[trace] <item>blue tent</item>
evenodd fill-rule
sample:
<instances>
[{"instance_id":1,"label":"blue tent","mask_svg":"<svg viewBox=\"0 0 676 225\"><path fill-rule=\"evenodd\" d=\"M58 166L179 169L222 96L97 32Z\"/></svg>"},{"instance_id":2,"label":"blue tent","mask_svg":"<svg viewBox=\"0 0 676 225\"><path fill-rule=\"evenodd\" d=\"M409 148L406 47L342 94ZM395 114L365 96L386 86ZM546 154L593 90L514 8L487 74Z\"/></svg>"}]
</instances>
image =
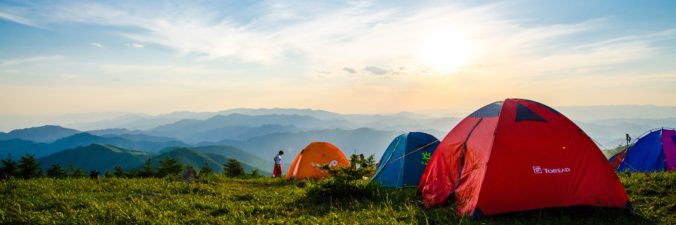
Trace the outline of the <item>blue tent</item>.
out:
<instances>
[{"instance_id":1,"label":"blue tent","mask_svg":"<svg viewBox=\"0 0 676 225\"><path fill-rule=\"evenodd\" d=\"M401 135L394 139L388 147L379 162L377 170L371 181L386 187L393 187L397 188L406 187L417 187L427 164L432 154L438 146L439 142L434 136L420 132L411 132Z\"/></svg>"},{"instance_id":2,"label":"blue tent","mask_svg":"<svg viewBox=\"0 0 676 225\"><path fill-rule=\"evenodd\" d=\"M614 157L610 160L621 160L617 169L617 171L645 172L666 171L671 171L676 170L676 130L672 129L662 128L660 129L651 130L649 133L639 137L633 145L623 152Z\"/></svg>"}]
</instances>

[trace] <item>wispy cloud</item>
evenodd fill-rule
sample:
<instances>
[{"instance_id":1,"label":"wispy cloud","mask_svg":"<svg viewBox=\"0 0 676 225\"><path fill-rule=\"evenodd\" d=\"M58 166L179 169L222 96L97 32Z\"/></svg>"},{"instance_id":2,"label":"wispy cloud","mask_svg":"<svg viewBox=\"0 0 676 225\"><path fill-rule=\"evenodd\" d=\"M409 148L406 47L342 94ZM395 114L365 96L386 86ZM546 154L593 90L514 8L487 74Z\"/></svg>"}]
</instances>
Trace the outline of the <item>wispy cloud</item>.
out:
<instances>
[{"instance_id":1,"label":"wispy cloud","mask_svg":"<svg viewBox=\"0 0 676 225\"><path fill-rule=\"evenodd\" d=\"M34 22L28 19L15 15L5 12L0 11L0 19L2 19L12 21L21 24L34 27L38 27Z\"/></svg>"},{"instance_id":2,"label":"wispy cloud","mask_svg":"<svg viewBox=\"0 0 676 225\"><path fill-rule=\"evenodd\" d=\"M83 38L80 43L90 43L91 47L107 47L110 53L93 63L83 62L77 66L50 67L48 72L10 66L25 63L59 60L60 55L0 60L5 76L12 70L33 76L30 82L34 82L40 72L52 75L56 69L69 81L64 88L50 87L55 93L79 88L84 90L59 99L76 99L105 87L104 94L128 96L117 102L105 102L108 107L122 107L133 101L133 108L140 106L152 111L162 107L169 109L180 103L188 107L196 106L195 99L204 99L201 106L212 105L226 96L231 107L280 105L344 110L427 109L438 106L438 98L469 109L506 96L531 97L560 104L594 104L604 102L621 102L627 99L649 99L656 103L672 101L675 68L667 62L673 58L673 41L676 37L676 29L664 27L637 31L628 30L612 17L600 13L577 20L549 18L516 18L503 2L489 4L433 2L421 2L404 6L375 1L258 1L254 3L206 2L178 2L149 6L144 2L122 0L113 2L71 1L26 2L26 10L0 9L0 18L23 24L58 29L62 27L86 27L101 43ZM445 31L461 35L472 48L472 54L452 73L442 73L434 70L419 57L419 50L431 36ZM171 104L149 106L137 96L155 96L151 99L170 99ZM652 71L639 71L634 67L650 67L652 62L661 60L663 69ZM14 94L21 97L27 89L14 86ZM143 48L144 54L138 54L130 48ZM642 93L623 91L632 86ZM1 85L12 85L6 78ZM90 103L103 104L98 98ZM614 92L610 96L598 92ZM443 52L438 60L445 61ZM587 97L599 93L598 98ZM111 40L104 39L112 33Z\"/></svg>"},{"instance_id":3,"label":"wispy cloud","mask_svg":"<svg viewBox=\"0 0 676 225\"><path fill-rule=\"evenodd\" d=\"M357 71L355 69L348 67L343 67L343 71L347 72L351 74L355 74Z\"/></svg>"},{"instance_id":4,"label":"wispy cloud","mask_svg":"<svg viewBox=\"0 0 676 225\"><path fill-rule=\"evenodd\" d=\"M364 68L364 71L366 71L376 75L383 75L387 73L387 71L386 70L379 67L373 66L368 66Z\"/></svg>"},{"instance_id":5,"label":"wispy cloud","mask_svg":"<svg viewBox=\"0 0 676 225\"><path fill-rule=\"evenodd\" d=\"M57 55L53 55L49 56L39 56L24 58L9 59L5 60L0 60L0 67L6 67L19 65L24 64L34 63L47 62L60 60L64 58L63 56Z\"/></svg>"},{"instance_id":6,"label":"wispy cloud","mask_svg":"<svg viewBox=\"0 0 676 225\"><path fill-rule=\"evenodd\" d=\"M127 48L128 47L138 48L142 48L145 47L141 44L137 43L126 43Z\"/></svg>"},{"instance_id":7,"label":"wispy cloud","mask_svg":"<svg viewBox=\"0 0 676 225\"><path fill-rule=\"evenodd\" d=\"M96 42L92 42L91 44L90 42L90 45L95 47L100 48L104 47L104 45L100 43Z\"/></svg>"},{"instance_id":8,"label":"wispy cloud","mask_svg":"<svg viewBox=\"0 0 676 225\"><path fill-rule=\"evenodd\" d=\"M110 5L92 2L78 2L50 5L41 11L53 23L82 23L142 28L142 32L121 31L117 33L136 42L126 43L127 47L144 48L143 43L150 43L173 48L181 55L196 55L202 60L229 59L266 64L275 64L297 60L307 61L314 71L344 71L344 67L361 68L373 66L392 71L399 67L404 66L414 71L426 70L415 53L426 37L440 30L451 30L463 34L477 47L471 61L462 69L467 70L477 66L485 66L484 70L495 68L511 69L520 62L528 62L530 70L540 72L537 68L564 69L572 67L590 67L628 62L653 53L649 48L650 40L635 40L629 44L625 43L633 37L621 37L597 41L598 46L583 46L589 44L566 41L567 37L593 32L607 25L608 18L601 17L573 23L534 25L525 26L521 21L505 17L500 13L501 5L467 6L456 4L421 4L412 9L405 7L383 7L370 2L354 2L342 4L310 4L306 7L296 7L293 2L260 2L243 10L251 14L251 20L238 20L221 13L209 6L177 4L160 7L138 7L127 4ZM557 60L568 63L551 64Z\"/></svg>"}]
</instances>

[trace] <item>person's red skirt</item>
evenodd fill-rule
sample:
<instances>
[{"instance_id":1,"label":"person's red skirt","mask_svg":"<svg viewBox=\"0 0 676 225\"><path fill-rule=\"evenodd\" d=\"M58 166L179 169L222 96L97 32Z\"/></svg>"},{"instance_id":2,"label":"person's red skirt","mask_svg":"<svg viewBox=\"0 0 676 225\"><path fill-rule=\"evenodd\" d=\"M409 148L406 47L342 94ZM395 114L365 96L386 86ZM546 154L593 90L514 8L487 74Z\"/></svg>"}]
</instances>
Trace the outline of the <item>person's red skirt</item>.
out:
<instances>
[{"instance_id":1,"label":"person's red skirt","mask_svg":"<svg viewBox=\"0 0 676 225\"><path fill-rule=\"evenodd\" d=\"M280 164L275 164L274 167L273 173L273 177L281 177L282 175L282 165Z\"/></svg>"}]
</instances>

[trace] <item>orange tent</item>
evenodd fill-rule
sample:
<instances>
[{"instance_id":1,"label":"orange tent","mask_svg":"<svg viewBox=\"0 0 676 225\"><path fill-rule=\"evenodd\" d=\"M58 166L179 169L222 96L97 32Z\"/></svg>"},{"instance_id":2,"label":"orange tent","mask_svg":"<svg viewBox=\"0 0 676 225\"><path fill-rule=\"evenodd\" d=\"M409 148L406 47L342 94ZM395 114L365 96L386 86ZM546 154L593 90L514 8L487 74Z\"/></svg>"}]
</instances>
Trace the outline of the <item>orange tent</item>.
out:
<instances>
[{"instance_id":1,"label":"orange tent","mask_svg":"<svg viewBox=\"0 0 676 225\"><path fill-rule=\"evenodd\" d=\"M286 175L286 179L320 179L329 175L326 171L322 171L319 167L328 164L332 167L341 166L349 167L350 163L341 150L332 144L325 142L312 142L299 153L294 160Z\"/></svg>"}]
</instances>

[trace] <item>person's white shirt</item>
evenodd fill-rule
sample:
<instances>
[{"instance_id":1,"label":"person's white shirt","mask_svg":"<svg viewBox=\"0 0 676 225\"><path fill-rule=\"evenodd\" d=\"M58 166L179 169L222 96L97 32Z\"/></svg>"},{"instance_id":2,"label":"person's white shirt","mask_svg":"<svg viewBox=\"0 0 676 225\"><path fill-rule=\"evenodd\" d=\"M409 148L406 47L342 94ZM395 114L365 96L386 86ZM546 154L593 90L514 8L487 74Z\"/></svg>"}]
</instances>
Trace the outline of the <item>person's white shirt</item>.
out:
<instances>
[{"instance_id":1,"label":"person's white shirt","mask_svg":"<svg viewBox=\"0 0 676 225\"><path fill-rule=\"evenodd\" d=\"M282 163L282 159L281 155L277 154L274 158L275 164L277 165L281 165Z\"/></svg>"}]
</instances>

